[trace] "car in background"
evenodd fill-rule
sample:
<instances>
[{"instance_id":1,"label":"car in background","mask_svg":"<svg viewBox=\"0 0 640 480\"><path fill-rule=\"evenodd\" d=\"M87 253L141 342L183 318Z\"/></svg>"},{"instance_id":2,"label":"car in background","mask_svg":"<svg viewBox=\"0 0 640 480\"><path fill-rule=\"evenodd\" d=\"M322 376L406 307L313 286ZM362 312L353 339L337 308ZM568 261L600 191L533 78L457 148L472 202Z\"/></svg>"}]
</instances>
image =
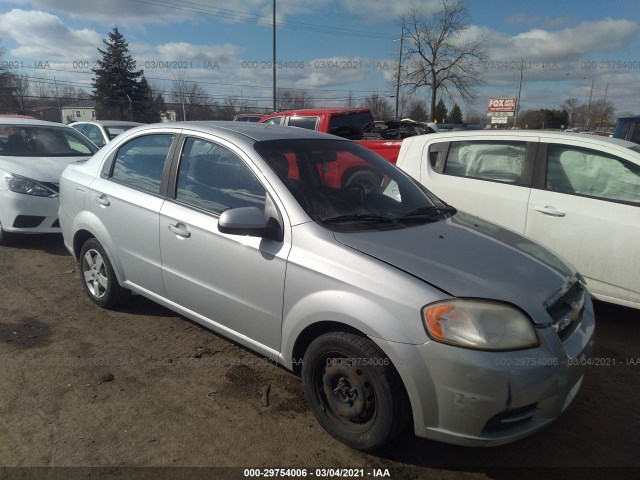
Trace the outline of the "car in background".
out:
<instances>
[{"instance_id":1,"label":"car in background","mask_svg":"<svg viewBox=\"0 0 640 480\"><path fill-rule=\"evenodd\" d=\"M630 141L635 143L640 144L640 116L631 116L629 117L620 117L617 121L613 134L613 137Z\"/></svg>"},{"instance_id":2,"label":"car in background","mask_svg":"<svg viewBox=\"0 0 640 480\"><path fill-rule=\"evenodd\" d=\"M518 232L560 254L575 266L586 279L589 290L597 299L640 309L640 162L640 146L632 142L599 136L547 131L501 131L442 133L403 140L398 165L445 201L464 211Z\"/></svg>"},{"instance_id":3,"label":"car in background","mask_svg":"<svg viewBox=\"0 0 640 480\"><path fill-rule=\"evenodd\" d=\"M232 121L245 122L258 122L266 115L260 114L238 114L233 117Z\"/></svg>"},{"instance_id":4,"label":"car in background","mask_svg":"<svg viewBox=\"0 0 640 480\"><path fill-rule=\"evenodd\" d=\"M143 123L126 121L106 120L95 120L97 121L75 122L68 124L83 134L99 147L106 145L110 141L118 135L130 129L144 124Z\"/></svg>"},{"instance_id":5,"label":"car in background","mask_svg":"<svg viewBox=\"0 0 640 480\"><path fill-rule=\"evenodd\" d=\"M70 163L86 159L97 151L97 147L74 129L63 124L22 118L0 118L0 244L5 244L16 238L14 233L59 233L60 229L57 215L58 211L58 190L60 176L64 168Z\"/></svg>"},{"instance_id":6,"label":"car in background","mask_svg":"<svg viewBox=\"0 0 640 480\"><path fill-rule=\"evenodd\" d=\"M452 209L388 161L355 142L307 129L239 122L184 122L143 126L115 139L87 162L68 166L61 177L60 219L65 246L79 262L81 287L95 304L108 309L122 303L133 290L301 374L305 398L317 420L330 434L351 447L368 450L387 443L411 422L417 436L464 445L488 446L514 441L547 426L567 408L580 388L594 330L594 315L590 297L577 273L547 250L517 234ZM358 161L382 179L374 189L334 183L330 173Z\"/></svg>"}]
</instances>

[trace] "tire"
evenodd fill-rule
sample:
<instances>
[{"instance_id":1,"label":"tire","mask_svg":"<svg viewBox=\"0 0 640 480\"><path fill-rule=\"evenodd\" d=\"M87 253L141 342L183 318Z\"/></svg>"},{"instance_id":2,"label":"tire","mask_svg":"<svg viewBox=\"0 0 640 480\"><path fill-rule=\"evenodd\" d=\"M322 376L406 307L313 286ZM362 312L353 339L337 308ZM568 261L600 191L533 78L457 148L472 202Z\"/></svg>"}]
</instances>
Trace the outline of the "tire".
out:
<instances>
[{"instance_id":1,"label":"tire","mask_svg":"<svg viewBox=\"0 0 640 480\"><path fill-rule=\"evenodd\" d=\"M81 273L81 280L86 293L93 302L97 305L104 308L113 308L121 304L129 298L131 292L125 289L120 286L110 261L99 241L93 237L85 242L81 250L79 261Z\"/></svg>"},{"instance_id":2,"label":"tire","mask_svg":"<svg viewBox=\"0 0 640 480\"><path fill-rule=\"evenodd\" d=\"M360 450L370 450L383 446L404 430L410 417L410 405L400 378L387 357L367 338L348 332L329 332L318 337L310 344L305 353L301 373L305 398L318 422L335 438L353 448Z\"/></svg>"}]
</instances>

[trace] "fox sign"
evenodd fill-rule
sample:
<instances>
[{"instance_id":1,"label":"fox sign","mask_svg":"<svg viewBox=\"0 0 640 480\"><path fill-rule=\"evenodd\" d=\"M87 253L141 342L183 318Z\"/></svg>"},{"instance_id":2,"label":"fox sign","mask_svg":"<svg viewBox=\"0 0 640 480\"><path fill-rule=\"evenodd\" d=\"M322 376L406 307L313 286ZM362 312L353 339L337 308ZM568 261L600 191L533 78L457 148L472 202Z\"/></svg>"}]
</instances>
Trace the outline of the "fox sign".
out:
<instances>
[{"instance_id":1,"label":"fox sign","mask_svg":"<svg viewBox=\"0 0 640 480\"><path fill-rule=\"evenodd\" d=\"M502 98L500 99L489 99L487 112L515 112L516 108L517 98Z\"/></svg>"}]
</instances>

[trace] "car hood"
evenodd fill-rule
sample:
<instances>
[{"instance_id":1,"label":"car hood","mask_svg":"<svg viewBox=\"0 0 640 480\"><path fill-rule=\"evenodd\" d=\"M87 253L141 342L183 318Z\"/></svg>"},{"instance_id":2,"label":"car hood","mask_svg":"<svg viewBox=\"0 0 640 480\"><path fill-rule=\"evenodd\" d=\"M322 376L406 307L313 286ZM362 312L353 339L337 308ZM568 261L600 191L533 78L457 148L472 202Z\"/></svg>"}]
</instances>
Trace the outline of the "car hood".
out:
<instances>
[{"instance_id":1,"label":"car hood","mask_svg":"<svg viewBox=\"0 0 640 480\"><path fill-rule=\"evenodd\" d=\"M24 157L0 156L0 169L4 170L8 172L33 179L38 181L58 183L63 170L69 164L80 161L86 160L90 156L54 157Z\"/></svg>"},{"instance_id":2,"label":"car hood","mask_svg":"<svg viewBox=\"0 0 640 480\"><path fill-rule=\"evenodd\" d=\"M565 285L567 281L576 275L575 271L549 250L516 233L467 214L459 212L446 220L402 229L383 231L333 234L338 242L400 269L434 286L448 294L457 297L491 299L511 303L526 311L536 323L550 323L544 304Z\"/></svg>"}]
</instances>

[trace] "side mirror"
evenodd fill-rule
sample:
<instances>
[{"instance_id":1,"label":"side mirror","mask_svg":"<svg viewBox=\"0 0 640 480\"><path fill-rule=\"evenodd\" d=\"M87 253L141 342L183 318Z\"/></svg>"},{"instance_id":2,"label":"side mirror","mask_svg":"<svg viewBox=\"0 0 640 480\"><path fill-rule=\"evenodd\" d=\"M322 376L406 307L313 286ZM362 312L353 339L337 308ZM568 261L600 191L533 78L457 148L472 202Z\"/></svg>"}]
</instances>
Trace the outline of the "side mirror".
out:
<instances>
[{"instance_id":1,"label":"side mirror","mask_svg":"<svg viewBox=\"0 0 640 480\"><path fill-rule=\"evenodd\" d=\"M218 222L218 228L220 232L235 235L245 235L266 238L278 241L282 241L283 232L279 222L271 216L267 222L264 211L256 207L241 207L226 210L220 216Z\"/></svg>"}]
</instances>

